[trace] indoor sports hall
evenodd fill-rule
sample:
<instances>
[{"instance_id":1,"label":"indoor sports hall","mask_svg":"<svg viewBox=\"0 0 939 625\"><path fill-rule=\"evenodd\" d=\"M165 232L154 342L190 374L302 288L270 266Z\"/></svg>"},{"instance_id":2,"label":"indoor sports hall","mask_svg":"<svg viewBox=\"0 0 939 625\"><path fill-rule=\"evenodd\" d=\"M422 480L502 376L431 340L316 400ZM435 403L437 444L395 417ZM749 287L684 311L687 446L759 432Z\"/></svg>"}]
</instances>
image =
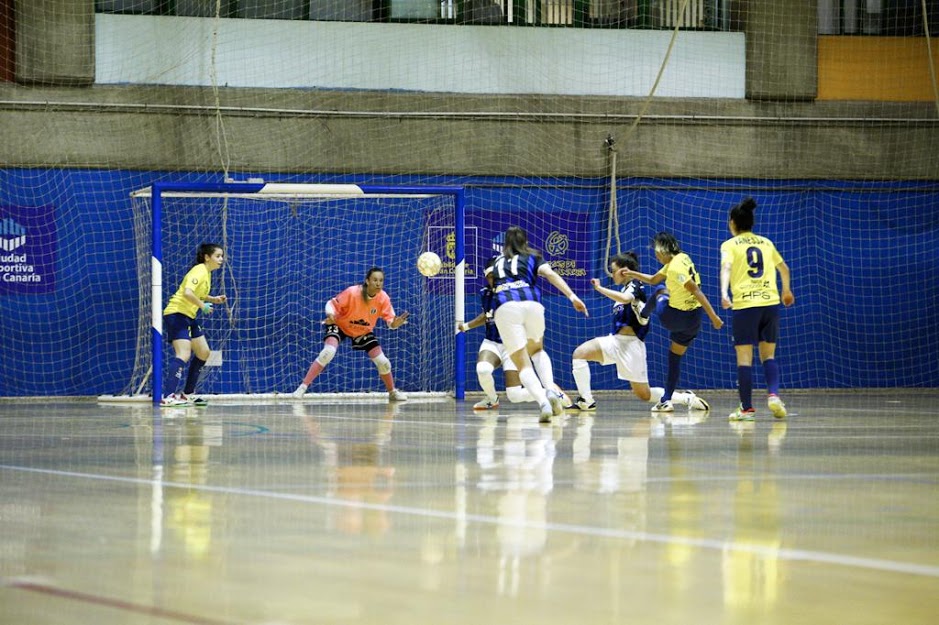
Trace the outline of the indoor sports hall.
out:
<instances>
[{"instance_id":1,"label":"indoor sports hall","mask_svg":"<svg viewBox=\"0 0 939 625\"><path fill-rule=\"evenodd\" d=\"M939 611L939 258L939 5L935 0L748 0L0 0L0 306L0 625L562 624L933 624ZM544 351L528 360L548 393L542 406L512 381L511 367L479 365L492 351L493 297L539 299L545 312ZM629 345L644 345L651 400L581 348L626 326ZM640 274L671 276L664 309L616 299L626 292L659 297L650 285L629 286L609 261L632 252ZM778 325L743 362L748 297ZM532 284L520 279L513 227L521 227L533 249ZM720 321L674 330L667 306L688 314L711 306ZM739 228L747 198L753 199L753 228ZM681 246L663 257L663 232ZM741 256L726 250L743 236L748 246ZM564 396L554 407L551 377Z\"/></svg>"}]
</instances>

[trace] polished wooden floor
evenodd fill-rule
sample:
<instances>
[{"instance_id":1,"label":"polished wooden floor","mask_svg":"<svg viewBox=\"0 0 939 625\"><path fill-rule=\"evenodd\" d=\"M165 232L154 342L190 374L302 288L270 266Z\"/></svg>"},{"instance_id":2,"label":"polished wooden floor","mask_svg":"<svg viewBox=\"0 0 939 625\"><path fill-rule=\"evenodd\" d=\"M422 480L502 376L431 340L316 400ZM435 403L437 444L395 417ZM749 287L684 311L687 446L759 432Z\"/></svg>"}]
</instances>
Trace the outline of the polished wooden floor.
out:
<instances>
[{"instance_id":1,"label":"polished wooden floor","mask_svg":"<svg viewBox=\"0 0 939 625\"><path fill-rule=\"evenodd\" d=\"M496 413L472 413L471 404L446 401L230 404L172 411L92 402L0 403L0 623L14 625L91 624L374 624L390 625L587 624L934 624L939 622L939 391L908 390L893 392L788 393L789 418L775 421L764 408L755 424L730 424L726 416L736 402L732 393L703 394L713 403L711 413L650 417L648 406L623 395L599 397L600 409L590 417L573 414L539 426L532 404L509 406Z\"/></svg>"}]
</instances>

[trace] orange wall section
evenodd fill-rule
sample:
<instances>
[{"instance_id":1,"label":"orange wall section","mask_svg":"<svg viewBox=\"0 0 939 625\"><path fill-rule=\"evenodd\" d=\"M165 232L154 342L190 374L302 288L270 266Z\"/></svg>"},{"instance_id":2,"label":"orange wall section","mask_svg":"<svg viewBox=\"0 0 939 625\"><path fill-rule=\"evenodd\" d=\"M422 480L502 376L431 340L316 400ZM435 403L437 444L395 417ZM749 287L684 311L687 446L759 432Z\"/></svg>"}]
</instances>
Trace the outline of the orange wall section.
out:
<instances>
[{"instance_id":1,"label":"orange wall section","mask_svg":"<svg viewBox=\"0 0 939 625\"><path fill-rule=\"evenodd\" d=\"M930 101L935 99L928 60L926 39L922 37L818 36L818 100L891 101L895 102ZM939 72L939 40L933 38L931 42L934 64Z\"/></svg>"}]
</instances>

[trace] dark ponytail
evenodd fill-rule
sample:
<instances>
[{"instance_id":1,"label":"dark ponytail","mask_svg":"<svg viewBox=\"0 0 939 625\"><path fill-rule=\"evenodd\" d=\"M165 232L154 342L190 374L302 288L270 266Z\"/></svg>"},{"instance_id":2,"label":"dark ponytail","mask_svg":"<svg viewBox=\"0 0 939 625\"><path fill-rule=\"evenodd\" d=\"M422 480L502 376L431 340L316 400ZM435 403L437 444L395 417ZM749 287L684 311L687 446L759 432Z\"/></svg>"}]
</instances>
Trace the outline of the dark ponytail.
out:
<instances>
[{"instance_id":1,"label":"dark ponytail","mask_svg":"<svg viewBox=\"0 0 939 625\"><path fill-rule=\"evenodd\" d=\"M754 199L748 197L742 201L730 211L730 218L735 225L738 232L747 232L752 231L755 221L755 209L757 205Z\"/></svg>"}]
</instances>

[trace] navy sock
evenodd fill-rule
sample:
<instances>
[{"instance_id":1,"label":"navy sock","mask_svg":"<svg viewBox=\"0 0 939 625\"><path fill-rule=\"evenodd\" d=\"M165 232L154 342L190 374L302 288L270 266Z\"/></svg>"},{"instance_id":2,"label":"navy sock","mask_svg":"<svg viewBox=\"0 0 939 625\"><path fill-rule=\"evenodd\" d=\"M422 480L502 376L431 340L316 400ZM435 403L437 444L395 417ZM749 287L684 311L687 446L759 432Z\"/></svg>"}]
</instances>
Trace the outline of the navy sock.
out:
<instances>
[{"instance_id":1,"label":"navy sock","mask_svg":"<svg viewBox=\"0 0 939 625\"><path fill-rule=\"evenodd\" d=\"M752 409L752 366L738 366L738 391L741 403L742 409Z\"/></svg>"},{"instance_id":2,"label":"navy sock","mask_svg":"<svg viewBox=\"0 0 939 625\"><path fill-rule=\"evenodd\" d=\"M670 401L673 393L677 386L680 374L681 362L682 356L669 351L668 356L668 363L665 390L661 401Z\"/></svg>"},{"instance_id":3,"label":"navy sock","mask_svg":"<svg viewBox=\"0 0 939 625\"><path fill-rule=\"evenodd\" d=\"M648 300L639 315L644 318L649 318L652 314L661 315L665 308L669 303L669 294L660 292L664 289L657 289Z\"/></svg>"},{"instance_id":4,"label":"navy sock","mask_svg":"<svg viewBox=\"0 0 939 625\"><path fill-rule=\"evenodd\" d=\"M182 359L175 356L169 360L167 374L164 384L163 391L165 395L178 392L181 385L183 372L186 364Z\"/></svg>"},{"instance_id":5,"label":"navy sock","mask_svg":"<svg viewBox=\"0 0 939 625\"><path fill-rule=\"evenodd\" d=\"M763 362L764 374L769 394L778 394L779 388L779 368L775 359L769 359Z\"/></svg>"},{"instance_id":6,"label":"navy sock","mask_svg":"<svg viewBox=\"0 0 939 625\"><path fill-rule=\"evenodd\" d=\"M196 385L202 368L205 364L205 361L197 357L193 356L189 369L184 389L184 394L189 395L195 392Z\"/></svg>"}]
</instances>

